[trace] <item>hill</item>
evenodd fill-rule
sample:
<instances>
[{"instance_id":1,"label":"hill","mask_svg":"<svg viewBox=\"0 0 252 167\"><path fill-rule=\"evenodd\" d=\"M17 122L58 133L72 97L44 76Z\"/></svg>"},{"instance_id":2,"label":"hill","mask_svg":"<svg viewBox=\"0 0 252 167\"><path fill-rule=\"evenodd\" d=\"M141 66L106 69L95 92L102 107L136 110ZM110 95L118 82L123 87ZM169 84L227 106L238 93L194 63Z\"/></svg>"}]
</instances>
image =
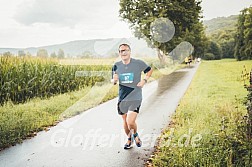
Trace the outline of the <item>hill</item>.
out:
<instances>
[{"instance_id":1,"label":"hill","mask_svg":"<svg viewBox=\"0 0 252 167\"><path fill-rule=\"evenodd\" d=\"M238 15L232 15L228 17L220 17L209 20L203 21L204 26L205 24L206 30L206 35L209 36L209 35L218 33L220 31L234 31L236 30L236 26L238 19Z\"/></svg>"},{"instance_id":2,"label":"hill","mask_svg":"<svg viewBox=\"0 0 252 167\"><path fill-rule=\"evenodd\" d=\"M44 46L40 47L20 48L0 48L0 54L2 54L6 52L10 52L13 54L18 54L18 51L23 51L26 53L28 52L33 55L36 55L38 50L41 49L46 49L49 55L54 52L57 54L59 50L59 49L63 49L64 53L69 57L79 57L84 55L99 56L105 57L110 56L112 56L118 53L118 45L122 43L129 43L131 46L132 50L132 54L139 56L152 56L156 55L155 50L152 49L148 47L146 42L144 40L140 40L136 38L112 38L108 39L102 39L82 40L70 41L70 42L54 45Z\"/></svg>"}]
</instances>

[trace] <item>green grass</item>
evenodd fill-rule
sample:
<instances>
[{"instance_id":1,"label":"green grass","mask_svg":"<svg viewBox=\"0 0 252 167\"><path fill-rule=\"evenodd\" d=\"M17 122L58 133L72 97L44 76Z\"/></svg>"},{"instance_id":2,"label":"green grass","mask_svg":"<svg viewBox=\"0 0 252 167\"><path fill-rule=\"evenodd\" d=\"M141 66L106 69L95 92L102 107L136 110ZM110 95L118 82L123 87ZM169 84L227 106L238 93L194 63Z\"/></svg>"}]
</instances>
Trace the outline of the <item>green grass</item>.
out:
<instances>
[{"instance_id":1,"label":"green grass","mask_svg":"<svg viewBox=\"0 0 252 167\"><path fill-rule=\"evenodd\" d=\"M151 158L153 166L240 166L248 166L251 162L251 144L242 136L244 134L239 127L244 115L246 115L246 108L243 103L248 92L244 89L241 75L244 64L248 70L252 68L252 61L246 61L238 62L234 60L226 59L228 60L212 61L203 61L200 66L191 84L186 93L180 102L180 104L173 116L172 121L161 137L155 154L153 158Z\"/></svg>"},{"instance_id":2,"label":"green grass","mask_svg":"<svg viewBox=\"0 0 252 167\"><path fill-rule=\"evenodd\" d=\"M59 95L42 100L39 98L33 99L26 103L22 104L15 105L9 102L4 105L0 107L0 148L4 148L14 144L20 142L25 138L34 136L37 132L47 128L47 127L55 125L60 121L78 114L101 103L102 103L116 97L117 95L117 87L110 84L106 84L101 86L88 87L81 90L67 93Z\"/></svg>"}]
</instances>

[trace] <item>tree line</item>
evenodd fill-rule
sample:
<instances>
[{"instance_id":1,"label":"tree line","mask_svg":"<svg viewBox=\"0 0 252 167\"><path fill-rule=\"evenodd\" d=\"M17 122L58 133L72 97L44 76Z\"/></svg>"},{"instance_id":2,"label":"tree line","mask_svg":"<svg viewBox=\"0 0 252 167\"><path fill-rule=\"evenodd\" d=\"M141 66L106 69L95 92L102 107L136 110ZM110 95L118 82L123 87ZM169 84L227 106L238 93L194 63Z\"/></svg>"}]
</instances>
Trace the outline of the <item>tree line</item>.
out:
<instances>
[{"instance_id":1,"label":"tree line","mask_svg":"<svg viewBox=\"0 0 252 167\"><path fill-rule=\"evenodd\" d=\"M43 49L39 49L36 54L37 57L42 58L49 58L49 57L53 58L57 58L62 59L66 57L63 49L59 49L56 55L56 52L52 52L50 55L47 50L42 48ZM19 50L17 54L18 57L30 57L33 55L29 52L25 52L24 50ZM7 51L9 52L5 52L1 55L3 55L3 57L10 57L14 56L11 52Z\"/></svg>"}]
</instances>

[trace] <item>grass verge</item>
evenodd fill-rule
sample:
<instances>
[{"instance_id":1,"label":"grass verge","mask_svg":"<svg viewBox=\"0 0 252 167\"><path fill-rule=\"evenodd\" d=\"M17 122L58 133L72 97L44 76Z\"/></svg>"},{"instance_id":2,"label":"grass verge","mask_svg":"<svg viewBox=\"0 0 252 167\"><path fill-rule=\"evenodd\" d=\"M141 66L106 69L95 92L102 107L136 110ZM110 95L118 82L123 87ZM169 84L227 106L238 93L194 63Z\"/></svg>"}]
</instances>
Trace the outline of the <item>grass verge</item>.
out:
<instances>
[{"instance_id":1,"label":"grass verge","mask_svg":"<svg viewBox=\"0 0 252 167\"><path fill-rule=\"evenodd\" d=\"M78 114L82 112L99 104L114 98L117 96L117 87L110 84L106 84L101 86L88 87L79 91L70 92L52 97L42 100L38 98L30 100L28 103L15 105L9 102L4 105L0 107L0 148L2 149L10 146L20 142L24 139L35 136L37 132L43 130L47 130L49 126L55 125L62 120Z\"/></svg>"},{"instance_id":2,"label":"grass verge","mask_svg":"<svg viewBox=\"0 0 252 167\"><path fill-rule=\"evenodd\" d=\"M203 61L198 70L190 86L181 101L175 113L169 126L161 136L155 154L150 158L151 164L146 164L150 166L237 166L249 166L252 162L252 149L251 142L246 139L243 129L244 125L243 119L246 114L246 108L244 104L246 96L248 92L244 89L241 74L244 65L251 70L252 61L245 61L239 62L228 59L229 60L209 61Z\"/></svg>"}]
</instances>

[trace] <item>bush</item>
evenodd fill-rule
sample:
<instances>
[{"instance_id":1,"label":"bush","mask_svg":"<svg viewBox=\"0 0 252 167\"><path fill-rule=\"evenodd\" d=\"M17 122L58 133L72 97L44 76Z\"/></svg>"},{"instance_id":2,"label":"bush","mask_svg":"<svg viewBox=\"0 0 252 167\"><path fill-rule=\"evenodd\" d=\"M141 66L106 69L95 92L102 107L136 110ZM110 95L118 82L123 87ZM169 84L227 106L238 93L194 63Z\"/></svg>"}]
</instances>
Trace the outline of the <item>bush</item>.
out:
<instances>
[{"instance_id":1,"label":"bush","mask_svg":"<svg viewBox=\"0 0 252 167\"><path fill-rule=\"evenodd\" d=\"M207 60L214 60L215 59L215 55L212 53L207 53L204 55L204 59Z\"/></svg>"}]
</instances>

